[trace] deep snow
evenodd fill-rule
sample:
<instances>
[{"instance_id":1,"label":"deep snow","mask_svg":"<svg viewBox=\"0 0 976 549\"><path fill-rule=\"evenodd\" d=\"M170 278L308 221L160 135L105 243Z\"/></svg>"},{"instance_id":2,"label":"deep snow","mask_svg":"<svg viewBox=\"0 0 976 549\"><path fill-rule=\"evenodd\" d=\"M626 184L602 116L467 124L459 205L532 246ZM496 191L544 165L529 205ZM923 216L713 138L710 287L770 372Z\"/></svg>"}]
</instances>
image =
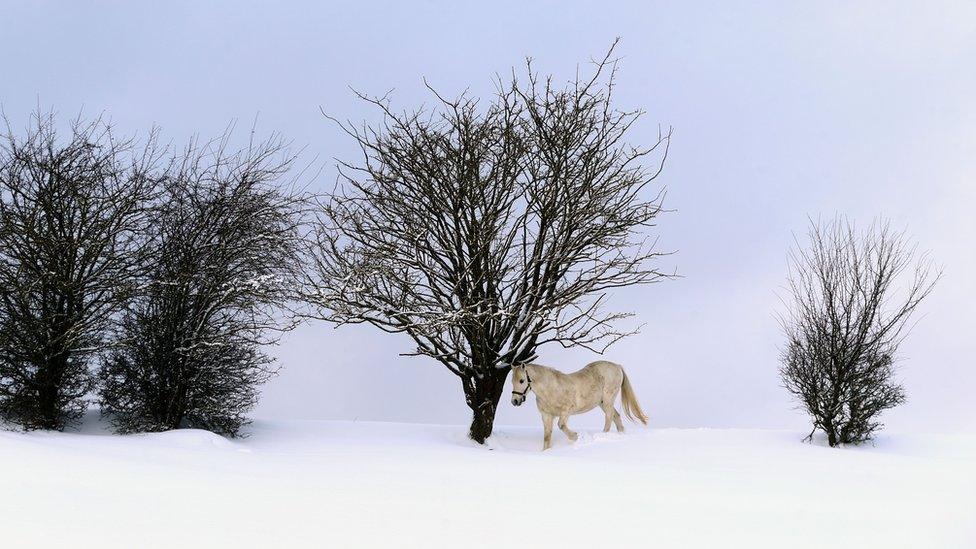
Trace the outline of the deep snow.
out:
<instances>
[{"instance_id":1,"label":"deep snow","mask_svg":"<svg viewBox=\"0 0 976 549\"><path fill-rule=\"evenodd\" d=\"M881 436L873 445L836 449L800 442L804 433L754 430L691 430L631 428L623 435L581 430L581 440L572 445L557 430L552 451L541 452L541 428L499 427L487 448L466 441L463 427L328 421L256 422L245 440L229 440L197 429L128 437L109 435L92 419L77 433L0 433L0 546L147 547L282 547L286 546L487 547L976 547L976 436Z\"/></svg>"}]
</instances>

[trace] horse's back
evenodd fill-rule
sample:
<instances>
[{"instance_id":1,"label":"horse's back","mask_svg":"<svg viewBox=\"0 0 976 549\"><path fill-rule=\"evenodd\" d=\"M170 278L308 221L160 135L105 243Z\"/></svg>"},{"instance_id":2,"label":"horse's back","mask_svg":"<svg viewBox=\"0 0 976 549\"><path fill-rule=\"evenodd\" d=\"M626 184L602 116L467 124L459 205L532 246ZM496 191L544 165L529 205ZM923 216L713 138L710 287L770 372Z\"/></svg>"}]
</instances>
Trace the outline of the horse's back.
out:
<instances>
[{"instance_id":1,"label":"horse's back","mask_svg":"<svg viewBox=\"0 0 976 549\"><path fill-rule=\"evenodd\" d=\"M605 381L606 385L613 387L619 387L623 379L623 368L618 364L604 360L598 360L588 364L579 372L588 371L598 375Z\"/></svg>"},{"instance_id":2,"label":"horse's back","mask_svg":"<svg viewBox=\"0 0 976 549\"><path fill-rule=\"evenodd\" d=\"M604 375L622 373L624 369L619 364L604 360L598 360L588 364L582 369L591 369Z\"/></svg>"}]
</instances>

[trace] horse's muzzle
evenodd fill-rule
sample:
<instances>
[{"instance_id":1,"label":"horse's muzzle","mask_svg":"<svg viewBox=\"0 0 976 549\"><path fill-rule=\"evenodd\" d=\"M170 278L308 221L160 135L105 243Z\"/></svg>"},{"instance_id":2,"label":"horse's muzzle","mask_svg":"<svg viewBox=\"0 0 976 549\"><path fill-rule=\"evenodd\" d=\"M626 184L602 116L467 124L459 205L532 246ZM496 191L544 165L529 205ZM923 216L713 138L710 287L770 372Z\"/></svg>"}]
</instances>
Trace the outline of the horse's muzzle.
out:
<instances>
[{"instance_id":1,"label":"horse's muzzle","mask_svg":"<svg viewBox=\"0 0 976 549\"><path fill-rule=\"evenodd\" d=\"M525 400L525 396L513 395L512 399L511 403L515 406L520 406Z\"/></svg>"}]
</instances>

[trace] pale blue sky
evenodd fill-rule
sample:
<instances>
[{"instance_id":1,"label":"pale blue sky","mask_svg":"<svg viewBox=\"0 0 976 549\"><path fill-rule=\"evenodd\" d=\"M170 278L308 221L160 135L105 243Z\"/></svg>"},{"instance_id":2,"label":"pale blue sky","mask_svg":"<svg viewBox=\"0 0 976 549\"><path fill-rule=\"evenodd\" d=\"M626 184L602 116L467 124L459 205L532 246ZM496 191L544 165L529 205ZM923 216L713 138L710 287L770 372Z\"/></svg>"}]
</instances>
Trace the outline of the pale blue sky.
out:
<instances>
[{"instance_id":1,"label":"pale blue sky","mask_svg":"<svg viewBox=\"0 0 976 549\"><path fill-rule=\"evenodd\" d=\"M613 304L637 312L644 332L612 348L607 357L625 365L656 426L751 426L804 428L805 422L780 387L776 372L780 333L774 317L793 234L804 232L808 215L843 213L865 223L882 214L904 227L945 266L945 277L923 309L923 318L902 348L901 370L910 402L885 417L891 430L969 430L974 419L974 284L976 220L976 7L971 3L651 3L496 2L200 3L1 2L0 16L0 105L16 126L38 105L66 114L106 112L124 131L143 131L154 123L174 142L218 133L234 118L247 128L257 114L259 132L280 131L326 166L318 182L330 185L336 175L329 158L352 155L352 144L319 114L319 106L342 118L376 120L376 114L355 100L348 86L374 94L393 90L393 105L411 108L426 100L422 76L445 93L490 94L493 76L532 56L539 70L567 80L579 63L602 53L616 36L622 37L618 105L644 108L648 114L631 139L648 144L661 124L675 127L670 159L660 181L668 186L668 206L678 211L660 219L661 246L679 251L661 265L676 268L685 278L619 293ZM290 333L274 353L282 359L282 374L268 385L256 416L316 417L463 423L468 419L457 379L426 359L397 357L409 342L362 327L335 330L319 322ZM582 351L542 349L540 361L569 371L592 358ZM535 410L502 405L501 423L537 423Z\"/></svg>"}]
</instances>

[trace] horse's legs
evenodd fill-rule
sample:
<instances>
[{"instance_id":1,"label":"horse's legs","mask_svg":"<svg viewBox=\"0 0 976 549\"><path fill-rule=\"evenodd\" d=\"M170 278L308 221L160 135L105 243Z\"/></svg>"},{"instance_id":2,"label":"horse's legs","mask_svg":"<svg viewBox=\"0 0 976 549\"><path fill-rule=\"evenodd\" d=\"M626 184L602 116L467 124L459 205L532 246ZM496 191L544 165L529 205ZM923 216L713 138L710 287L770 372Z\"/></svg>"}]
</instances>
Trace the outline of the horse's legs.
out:
<instances>
[{"instance_id":1,"label":"horse's legs","mask_svg":"<svg viewBox=\"0 0 976 549\"><path fill-rule=\"evenodd\" d=\"M622 420L620 414L614 408L613 413L613 419L617 432L624 432L624 428Z\"/></svg>"},{"instance_id":2,"label":"horse's legs","mask_svg":"<svg viewBox=\"0 0 976 549\"><path fill-rule=\"evenodd\" d=\"M568 416L560 416L558 423L559 427L570 440L575 441L578 439L578 433L575 432L569 429L567 424Z\"/></svg>"},{"instance_id":3,"label":"horse's legs","mask_svg":"<svg viewBox=\"0 0 976 549\"><path fill-rule=\"evenodd\" d=\"M601 405L601 407L605 414L605 423L604 427L603 432L609 432L610 428L616 412L613 406L612 401L605 399Z\"/></svg>"},{"instance_id":4,"label":"horse's legs","mask_svg":"<svg viewBox=\"0 0 976 549\"><path fill-rule=\"evenodd\" d=\"M624 432L624 428L621 416L614 406L618 393L619 388L612 391L609 395L605 394L603 401L604 411L606 416L604 432L609 432L611 420L613 422L616 428L617 432Z\"/></svg>"},{"instance_id":5,"label":"horse's legs","mask_svg":"<svg viewBox=\"0 0 976 549\"><path fill-rule=\"evenodd\" d=\"M544 430L544 438L543 451L551 447L551 440L553 416L545 413L541 413Z\"/></svg>"}]
</instances>

